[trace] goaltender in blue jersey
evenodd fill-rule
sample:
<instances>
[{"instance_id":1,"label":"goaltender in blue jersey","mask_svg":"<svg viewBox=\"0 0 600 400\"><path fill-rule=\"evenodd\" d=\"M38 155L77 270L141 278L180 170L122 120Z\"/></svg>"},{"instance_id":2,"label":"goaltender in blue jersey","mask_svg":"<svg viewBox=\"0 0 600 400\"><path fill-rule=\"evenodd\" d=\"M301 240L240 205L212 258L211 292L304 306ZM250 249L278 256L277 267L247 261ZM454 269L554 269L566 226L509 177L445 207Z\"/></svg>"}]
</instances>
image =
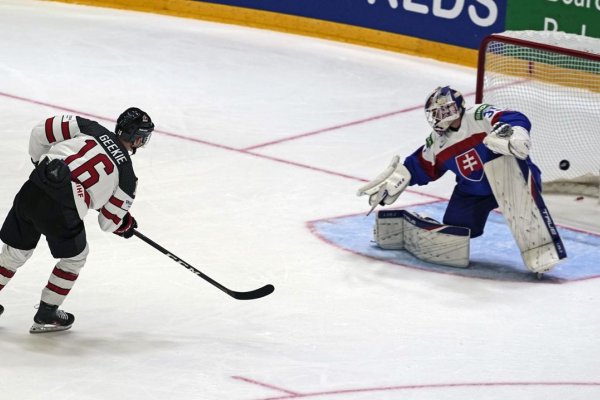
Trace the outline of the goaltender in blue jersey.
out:
<instances>
[{"instance_id":1,"label":"goaltender in blue jersey","mask_svg":"<svg viewBox=\"0 0 600 400\"><path fill-rule=\"evenodd\" d=\"M406 187L412 185L425 185L440 178L448 171L452 171L456 176L456 185L449 201L443 220L444 224L470 228L471 237L482 236L489 213L499 206L484 172L484 164L503 155L513 156L527 164L537 185L541 185L541 173L529 157L531 123L525 115L517 111L499 108L489 104L476 104L466 109L462 93L448 86L436 88L426 99L425 110L427 120L433 129L424 144L406 158L403 164L399 164L399 157L395 156L389 167L374 180L359 189L358 195L368 194L371 206L392 204Z\"/></svg>"},{"instance_id":2,"label":"goaltender in blue jersey","mask_svg":"<svg viewBox=\"0 0 600 400\"><path fill-rule=\"evenodd\" d=\"M426 98L425 115L433 130L424 144L401 163L396 155L386 170L373 180L359 189L358 195L368 195L372 211L378 204L391 205L408 185L425 185L451 171L456 175L456 184L443 217L443 225L408 211L396 214L377 215L375 239L381 248L406 249L419 258L435 263L463 267L469 264L469 239L482 235L490 212L496 208L501 209L519 248L525 265L539 277L567 257L561 238L541 195L541 172L529 157L531 123L525 115L516 111L479 103L466 109L463 96L456 90L446 86L437 88ZM468 228L468 234L457 235L451 227Z\"/></svg>"}]
</instances>

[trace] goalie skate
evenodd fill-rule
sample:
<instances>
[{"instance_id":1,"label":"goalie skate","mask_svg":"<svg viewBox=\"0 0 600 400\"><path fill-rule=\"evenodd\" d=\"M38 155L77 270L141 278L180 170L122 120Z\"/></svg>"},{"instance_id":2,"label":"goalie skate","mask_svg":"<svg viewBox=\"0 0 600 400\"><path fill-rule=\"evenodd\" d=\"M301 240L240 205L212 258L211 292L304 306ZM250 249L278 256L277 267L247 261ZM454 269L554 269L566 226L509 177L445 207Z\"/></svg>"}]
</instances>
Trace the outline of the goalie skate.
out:
<instances>
[{"instance_id":1,"label":"goalie skate","mask_svg":"<svg viewBox=\"0 0 600 400\"><path fill-rule=\"evenodd\" d=\"M58 309L58 306L45 303L42 301L34 318L34 323L30 329L30 333L34 334L52 332L62 331L70 329L75 319L73 315Z\"/></svg>"}]
</instances>

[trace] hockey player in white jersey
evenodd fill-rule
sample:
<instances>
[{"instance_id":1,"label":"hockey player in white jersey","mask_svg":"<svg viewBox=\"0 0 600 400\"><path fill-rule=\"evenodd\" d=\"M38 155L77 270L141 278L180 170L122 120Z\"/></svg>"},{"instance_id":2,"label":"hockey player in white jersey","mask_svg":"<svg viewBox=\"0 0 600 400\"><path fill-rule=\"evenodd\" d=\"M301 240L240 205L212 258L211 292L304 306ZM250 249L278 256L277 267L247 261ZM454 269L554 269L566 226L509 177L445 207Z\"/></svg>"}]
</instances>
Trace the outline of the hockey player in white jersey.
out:
<instances>
[{"instance_id":1,"label":"hockey player in white jersey","mask_svg":"<svg viewBox=\"0 0 600 400\"><path fill-rule=\"evenodd\" d=\"M392 204L408 185L425 185L439 178L450 170L456 175L456 184L443 218L443 224L469 228L471 237L477 237L483 234L485 224L490 212L499 206L495 192L488 180L486 164L504 156L516 163L527 181L540 199L541 172L529 157L531 123L525 115L517 111L499 108L488 104L476 104L467 109L462 94L448 86L436 88L426 99L425 108L426 117L433 130L422 146L400 163L397 155L389 167L375 179L359 189L358 195L368 195L371 206ZM550 268L556 262L533 266L526 260L527 265L532 271L540 273ZM556 234L555 242L560 258L567 257ZM501 177L507 182L517 179L517 175ZM519 227L510 226L520 246L515 230ZM519 229L526 230L525 223L521 220ZM554 226L549 226L547 230L555 232ZM524 248L531 245L523 243Z\"/></svg>"},{"instance_id":2,"label":"hockey player in white jersey","mask_svg":"<svg viewBox=\"0 0 600 400\"><path fill-rule=\"evenodd\" d=\"M74 321L74 316L59 309L78 277L89 253L83 219L89 209L98 210L98 223L103 231L114 233L125 238L130 238L138 224L129 211L135 197L137 181L129 155L147 144L154 129L154 125L147 113L137 108L129 108L119 116L114 133L94 121L77 116L62 115L49 118L34 127L30 136L29 153L35 169L18 193L0 231L0 235L3 245L0 255L0 291L4 288L17 271L31 256L41 236L45 236L53 257L58 260L41 295L41 300L30 333L38 333L70 329Z\"/></svg>"}]
</instances>

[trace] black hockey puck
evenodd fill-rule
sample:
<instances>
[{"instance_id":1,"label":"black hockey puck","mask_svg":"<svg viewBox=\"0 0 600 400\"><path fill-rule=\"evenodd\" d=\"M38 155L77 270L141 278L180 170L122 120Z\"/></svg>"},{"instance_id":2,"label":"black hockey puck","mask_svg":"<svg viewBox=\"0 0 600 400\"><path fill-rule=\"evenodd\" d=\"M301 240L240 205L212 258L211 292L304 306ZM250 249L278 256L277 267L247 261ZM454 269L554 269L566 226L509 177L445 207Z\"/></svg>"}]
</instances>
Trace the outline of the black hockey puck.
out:
<instances>
[{"instance_id":1,"label":"black hockey puck","mask_svg":"<svg viewBox=\"0 0 600 400\"><path fill-rule=\"evenodd\" d=\"M559 168L562 170L568 170L570 166L570 162L567 160L561 160L559 163Z\"/></svg>"}]
</instances>

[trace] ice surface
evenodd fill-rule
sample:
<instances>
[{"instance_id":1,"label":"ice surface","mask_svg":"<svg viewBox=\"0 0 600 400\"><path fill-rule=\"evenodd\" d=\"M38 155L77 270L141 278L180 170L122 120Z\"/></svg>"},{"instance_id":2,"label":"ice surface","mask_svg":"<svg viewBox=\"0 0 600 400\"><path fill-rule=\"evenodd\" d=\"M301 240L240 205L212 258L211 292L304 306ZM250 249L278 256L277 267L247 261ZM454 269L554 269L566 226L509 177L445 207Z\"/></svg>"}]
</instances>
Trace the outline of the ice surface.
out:
<instances>
[{"instance_id":1,"label":"ice surface","mask_svg":"<svg viewBox=\"0 0 600 400\"><path fill-rule=\"evenodd\" d=\"M54 263L44 242L0 295L0 301L7 309L0 319L0 400L108 400L251 400L284 398L453 400L476 399L590 399L600 397L600 281L596 279L553 285L473 279L412 269L362 257L330 245L311 231L309 222L367 211L366 199L355 197L356 188L383 169L394 154L406 155L422 143L428 131L421 106L427 93L439 84L453 84L474 101L475 70L429 60L298 36L157 15L29 0L0 1L0 176L0 215L6 215L15 194L32 169L27 153L29 131L37 122L55 114L74 113L94 118L111 128L122 109L135 105L149 112L158 127L149 147L133 156L140 185L132 212L139 221L140 231L216 280L235 290L250 290L272 282L276 292L264 299L242 302L230 298L136 238L127 241L99 230L92 214L86 220L91 255L64 307L78 318L70 332L35 336L28 334L37 301ZM412 188L397 202L401 207L448 198L454 180L449 176L427 187ZM593 204L576 212L591 230L599 213ZM572 199L557 204L573 214Z\"/></svg>"}]
</instances>

